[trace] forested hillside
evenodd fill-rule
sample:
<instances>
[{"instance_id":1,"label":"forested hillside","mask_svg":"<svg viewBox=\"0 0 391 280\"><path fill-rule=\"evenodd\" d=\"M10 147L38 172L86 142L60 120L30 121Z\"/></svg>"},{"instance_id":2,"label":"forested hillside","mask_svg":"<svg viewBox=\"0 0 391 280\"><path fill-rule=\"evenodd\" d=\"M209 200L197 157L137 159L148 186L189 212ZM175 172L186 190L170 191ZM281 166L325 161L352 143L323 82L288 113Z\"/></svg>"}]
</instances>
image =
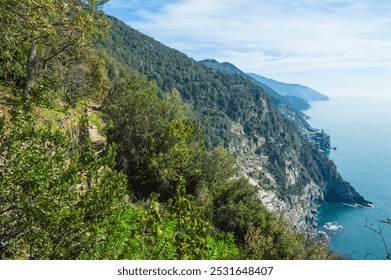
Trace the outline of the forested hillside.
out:
<instances>
[{"instance_id":1,"label":"forested hillside","mask_svg":"<svg viewBox=\"0 0 391 280\"><path fill-rule=\"evenodd\" d=\"M317 242L312 235L293 229L293 223L280 213L269 211L258 198L268 190L278 194L280 200L288 201L296 194L301 194L306 181L326 182L325 194L330 200L359 198L350 194L339 194L334 184L346 186L329 160L321 156L273 106L262 90L243 78L217 73L137 32L113 18L108 19L101 10L102 1L1 0L0 5L0 27L2 32L0 50L0 259L317 259L336 258L323 242ZM259 161L259 184L251 184L242 156L254 147L257 142L253 161ZM92 129L108 142L93 146ZM297 167L298 177L292 178L285 173L293 163ZM94 43L103 40L99 47Z\"/></svg>"},{"instance_id":2,"label":"forested hillside","mask_svg":"<svg viewBox=\"0 0 391 280\"><path fill-rule=\"evenodd\" d=\"M306 117L301 111L309 108L311 106L303 99L298 97L287 95L283 96L268 86L260 82L242 71L231 63L225 62L220 63L214 59L206 59L199 62L210 68L214 69L219 72L227 73L235 75L238 75L250 80L257 85L261 87L271 100L274 106L278 108L285 107L286 114L295 118L299 122L303 121L302 119Z\"/></svg>"},{"instance_id":3,"label":"forested hillside","mask_svg":"<svg viewBox=\"0 0 391 280\"><path fill-rule=\"evenodd\" d=\"M209 151L220 145L230 150L238 159L241 174L249 178L251 182L261 187L265 203L269 202L269 209L283 208L285 213L290 215L291 219L302 226L311 221L320 201L340 201L348 203L367 203L353 188L350 184L344 181L338 173L333 162L321 155L315 147L306 141L293 124L285 119L283 115L273 106L261 87L240 76L217 72L197 62L176 50L169 48L154 40L136 31L113 17L109 39L102 42L102 49L122 63L155 81L161 93L175 88L180 92L183 99L193 107L198 122L206 137L206 146Z\"/></svg>"}]
</instances>

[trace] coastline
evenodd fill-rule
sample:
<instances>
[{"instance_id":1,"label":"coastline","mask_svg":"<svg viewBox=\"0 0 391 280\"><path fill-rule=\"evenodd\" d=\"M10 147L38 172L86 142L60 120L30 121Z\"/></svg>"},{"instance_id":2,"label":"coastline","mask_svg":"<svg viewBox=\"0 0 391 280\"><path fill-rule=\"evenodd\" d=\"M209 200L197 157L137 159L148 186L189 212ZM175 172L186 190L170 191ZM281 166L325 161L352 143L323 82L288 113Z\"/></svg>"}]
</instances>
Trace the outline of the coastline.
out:
<instances>
[{"instance_id":1,"label":"coastline","mask_svg":"<svg viewBox=\"0 0 391 280\"><path fill-rule=\"evenodd\" d=\"M378 98L364 97L332 97L329 102L316 102L311 104L312 108L306 112L311 118L309 122L312 126L321 127L331 136L332 145L337 147L337 150L331 150L328 157L334 161L341 175L355 187L366 199L371 200L370 204L358 204L350 202L338 203L326 203L320 206L317 216L318 226L317 231L324 230L323 225L328 222L335 221L343 227L342 231L329 232L331 249L351 259L361 260L366 259L381 260L386 258L384 245L380 236L364 226L367 219L376 229L383 228L384 240L391 246L391 226L380 223L380 221L389 218L389 202L391 198L391 191L388 186L391 179L389 171L391 167L391 152L388 147L391 140L391 127L386 124L391 115L387 104L391 104L391 97Z\"/></svg>"}]
</instances>

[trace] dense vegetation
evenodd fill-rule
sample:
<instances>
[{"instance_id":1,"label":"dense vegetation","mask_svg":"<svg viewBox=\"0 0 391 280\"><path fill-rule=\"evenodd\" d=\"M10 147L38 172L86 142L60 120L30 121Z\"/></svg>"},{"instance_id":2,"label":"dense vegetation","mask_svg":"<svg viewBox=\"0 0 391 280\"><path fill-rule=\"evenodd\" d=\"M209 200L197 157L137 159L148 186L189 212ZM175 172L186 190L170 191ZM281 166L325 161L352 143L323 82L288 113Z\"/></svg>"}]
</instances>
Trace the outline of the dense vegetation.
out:
<instances>
[{"instance_id":1,"label":"dense vegetation","mask_svg":"<svg viewBox=\"0 0 391 280\"><path fill-rule=\"evenodd\" d=\"M279 123L283 123L282 118L264 97L263 92L242 78L218 75L180 54L183 59L176 67L181 68L183 63L188 64L188 73L162 67L172 58L158 48L151 48L156 54L144 53L142 57L126 53L126 49L115 50L123 55L123 60L103 50L95 50L91 43L105 34L106 20L101 12L99 1L18 1L6 0L1 2L1 15L0 26L2 31L0 69L0 259L323 259L332 257L326 246L315 241L311 236L293 231L292 226L284 218L268 212L258 199L259 189L237 175L236 159L224 147L230 142L229 123L222 112L229 112L229 119L243 122L247 135L257 131L277 141L301 141L298 134L288 133L295 128L286 124L286 131L272 129ZM88 129L87 107L102 102L101 116L105 121L104 130L110 143L101 151L92 150ZM156 63L183 82L183 86L166 75L140 76L153 66L145 62L158 57ZM118 40L125 40L139 48L137 38L128 37L124 34L111 33ZM276 171L283 155L276 155L269 160ZM245 98L238 99L228 88L241 92ZM124 59L132 59L137 68L124 63ZM205 79L203 72L217 78L212 80ZM247 114L255 109L261 118ZM126 29L122 24L114 24L113 28ZM72 30L70 36L63 36L68 27ZM42 23L40 12L46 16ZM24 28L37 30L29 33ZM181 99L186 99L192 106Z\"/></svg>"},{"instance_id":2,"label":"dense vegetation","mask_svg":"<svg viewBox=\"0 0 391 280\"><path fill-rule=\"evenodd\" d=\"M205 143L208 150L221 146L225 148L232 148L232 144L237 136L232 130L232 123L237 123L241 125L247 139L252 143L256 143L259 138L265 139L265 143L257 148L257 155L269 158L265 167L277 183L279 196L284 200L289 201L292 194L301 195L304 188L311 180L321 186L327 186L326 198L330 201L341 201L352 203L344 197L337 187L358 196L350 184L344 181L336 170L334 163L319 153L317 149L307 142L294 125L290 122L274 107L262 88L249 80L238 75L217 72L195 61L184 54L165 46L151 38L140 33L114 18L110 18L112 23L108 39L101 42L101 52L107 53L118 62L135 70L157 84L159 96L175 88L180 92L183 100L192 106L197 121L205 136ZM292 166L296 169L299 177L292 185L289 181L287 173Z\"/></svg>"},{"instance_id":3,"label":"dense vegetation","mask_svg":"<svg viewBox=\"0 0 391 280\"><path fill-rule=\"evenodd\" d=\"M278 108L285 107L289 112L289 116L291 116L295 119L297 119L295 123L305 123L306 116L300 111L311 108L310 106L304 99L289 95L283 96L278 93L271 88L255 79L242 71L232 64L227 62L220 63L213 59L206 59L198 62L219 72L232 74L233 75L238 75L247 79L251 81L255 84L261 87L272 102L274 106ZM310 125L305 124L307 128Z\"/></svg>"}]
</instances>

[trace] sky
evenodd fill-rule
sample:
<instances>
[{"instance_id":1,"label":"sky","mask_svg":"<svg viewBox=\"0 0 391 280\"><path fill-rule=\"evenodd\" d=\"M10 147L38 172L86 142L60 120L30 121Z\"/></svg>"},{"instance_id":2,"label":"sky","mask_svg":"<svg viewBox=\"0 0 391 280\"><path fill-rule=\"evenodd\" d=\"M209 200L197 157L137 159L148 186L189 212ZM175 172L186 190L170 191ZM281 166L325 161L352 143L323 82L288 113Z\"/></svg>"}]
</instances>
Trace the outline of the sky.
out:
<instances>
[{"instance_id":1,"label":"sky","mask_svg":"<svg viewBox=\"0 0 391 280\"><path fill-rule=\"evenodd\" d=\"M170 47L174 48L197 60L212 58L222 62L226 61L232 63L245 72L251 72L288 83L300 83L330 96L343 95L369 95L373 96L384 95L391 96L391 1L384 0L232 0L112 0L103 7L105 12L118 18L132 27Z\"/></svg>"}]
</instances>

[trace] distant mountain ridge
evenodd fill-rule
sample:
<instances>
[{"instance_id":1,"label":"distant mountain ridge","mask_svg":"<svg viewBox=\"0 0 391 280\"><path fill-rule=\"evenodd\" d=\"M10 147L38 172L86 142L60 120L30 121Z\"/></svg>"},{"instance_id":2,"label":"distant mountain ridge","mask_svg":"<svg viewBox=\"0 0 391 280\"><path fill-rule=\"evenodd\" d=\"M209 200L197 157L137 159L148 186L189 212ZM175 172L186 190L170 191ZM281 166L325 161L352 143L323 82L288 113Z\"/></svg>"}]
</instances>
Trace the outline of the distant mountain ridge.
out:
<instances>
[{"instance_id":1,"label":"distant mountain ridge","mask_svg":"<svg viewBox=\"0 0 391 280\"><path fill-rule=\"evenodd\" d=\"M316 91L306 86L298 84L292 84L280 82L257 74L251 73L246 73L250 76L260 82L268 86L276 91L280 94L284 96L293 96L301 98L307 101L315 101L330 100L327 96Z\"/></svg>"},{"instance_id":2,"label":"distant mountain ridge","mask_svg":"<svg viewBox=\"0 0 391 280\"><path fill-rule=\"evenodd\" d=\"M295 114L296 114L304 118L308 118L305 114L300 111L304 110L309 109L310 105L303 99L299 97L289 96L284 96L280 94L265 84L260 82L244 72L231 63L227 62L219 62L214 59L205 59L206 60L197 61L202 64L219 72L242 76L243 77L251 81L256 85L261 86L265 92L269 97L275 106L278 107L282 105L286 107Z\"/></svg>"},{"instance_id":3,"label":"distant mountain ridge","mask_svg":"<svg viewBox=\"0 0 391 280\"><path fill-rule=\"evenodd\" d=\"M228 62L218 62L217 60L213 59L205 59L203 60L197 61L209 67L219 71L224 72L231 74L236 74L248 76L247 74L246 74L234 65Z\"/></svg>"}]
</instances>

